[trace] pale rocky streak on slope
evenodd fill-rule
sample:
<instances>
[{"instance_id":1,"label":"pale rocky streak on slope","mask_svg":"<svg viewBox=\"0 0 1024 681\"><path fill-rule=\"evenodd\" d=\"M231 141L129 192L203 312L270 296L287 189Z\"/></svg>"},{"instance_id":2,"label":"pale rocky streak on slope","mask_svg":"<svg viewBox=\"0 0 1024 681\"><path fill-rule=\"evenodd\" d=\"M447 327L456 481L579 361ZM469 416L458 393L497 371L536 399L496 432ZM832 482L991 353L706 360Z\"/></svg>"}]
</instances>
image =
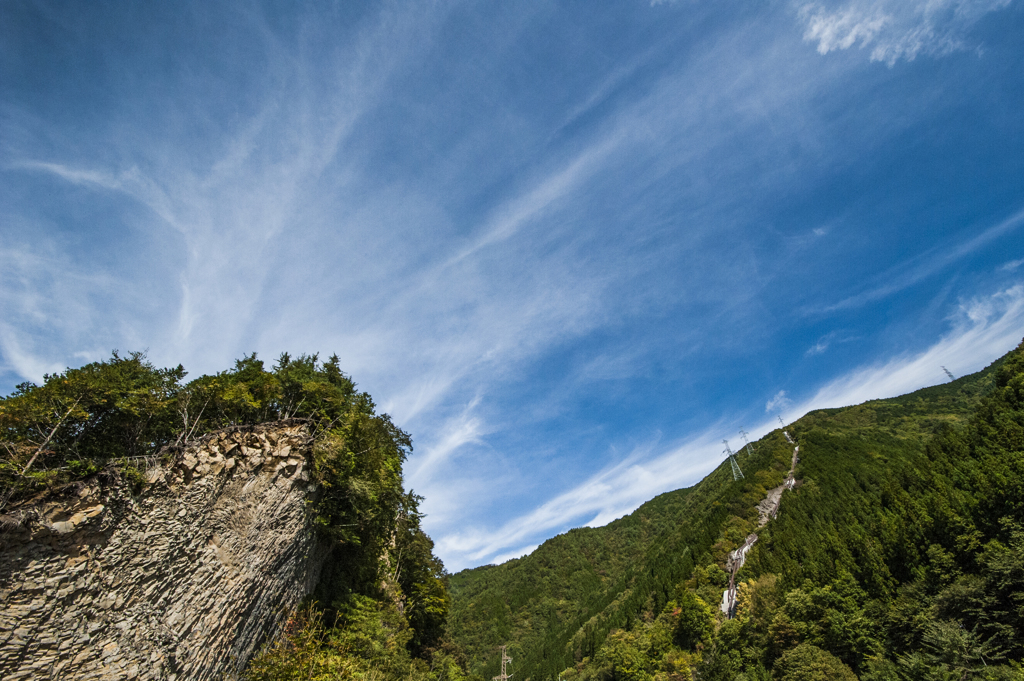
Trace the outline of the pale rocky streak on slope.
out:
<instances>
[{"instance_id":1,"label":"pale rocky streak on slope","mask_svg":"<svg viewBox=\"0 0 1024 681\"><path fill-rule=\"evenodd\" d=\"M788 489L792 489L796 486L796 481L794 477L796 465L799 459L799 446L795 446L792 458L791 468L783 484L767 492L765 499L758 504L759 517L758 528L762 527L770 520L775 518L778 514L781 502L782 493ZM787 440L789 437L787 432Z\"/></svg>"},{"instance_id":2,"label":"pale rocky streak on slope","mask_svg":"<svg viewBox=\"0 0 1024 681\"><path fill-rule=\"evenodd\" d=\"M768 491L765 498L757 506L759 514L758 528L765 526L769 521L777 517L780 508L782 495L785 490L794 488L797 484L795 477L795 469L799 459L799 447L785 430L784 435L787 441L794 446L790 470L783 484ZM748 552L757 541L759 537L756 533L751 533L745 540L744 544L731 552L726 562L726 570L730 576L729 587L724 591L720 609L727 617L732 618L736 603L737 586L735 582L736 573L743 567Z\"/></svg>"},{"instance_id":3,"label":"pale rocky streak on slope","mask_svg":"<svg viewBox=\"0 0 1024 681\"><path fill-rule=\"evenodd\" d=\"M327 550L311 529L306 502L315 491L306 470L312 441L305 421L289 421L215 432L177 454L172 465L148 471L145 489L133 496L124 481L93 479L66 493L8 510L0 536L0 679L165 679L179 681L234 677L263 643L279 633L286 613L315 588Z\"/></svg>"}]
</instances>

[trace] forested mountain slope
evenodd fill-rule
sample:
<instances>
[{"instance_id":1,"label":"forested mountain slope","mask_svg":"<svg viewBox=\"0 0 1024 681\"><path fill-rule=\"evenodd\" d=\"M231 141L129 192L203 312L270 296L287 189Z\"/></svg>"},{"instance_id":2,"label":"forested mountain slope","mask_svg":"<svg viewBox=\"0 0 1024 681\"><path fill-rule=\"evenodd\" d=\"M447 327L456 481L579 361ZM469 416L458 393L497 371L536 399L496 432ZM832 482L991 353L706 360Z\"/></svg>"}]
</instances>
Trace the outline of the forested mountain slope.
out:
<instances>
[{"instance_id":1,"label":"forested mountain slope","mask_svg":"<svg viewBox=\"0 0 1024 681\"><path fill-rule=\"evenodd\" d=\"M942 678L1015 678L1012 665L1021 660L1021 626L1024 613L1024 477L1024 352L1019 348L980 373L907 395L846 408L813 411L786 428L801 446L796 489L783 494L780 516L763 527L741 573L736 617L726 622L717 607L726 582L725 559L757 525L756 505L789 469L793 448L777 430L757 443L755 456L738 455L747 478L734 483L726 462L693 488L662 495L629 516L602 528L575 530L549 541L523 559L463 572L453 577L452 633L470 654L472 670L488 677L496 671L496 645L509 643L519 679L569 678L644 681L652 679L833 678L909 679Z\"/></svg>"},{"instance_id":2,"label":"forested mountain slope","mask_svg":"<svg viewBox=\"0 0 1024 681\"><path fill-rule=\"evenodd\" d=\"M642 559L651 543L668 532L687 506L689 488L660 495L632 513L601 528L577 528L549 540L526 558L513 560L499 566L488 566L460 572L450 578L455 601L465 606L458 610L451 623L454 634L477 663L476 672L489 673L492 669L481 664L484 660L496 669L497 657L492 654L503 641L520 641L516 652L525 648L521 641L528 640L538 643L542 656L550 652L543 647L554 632L557 637L560 622L585 618L608 605L606 595L618 593L621 579L631 564Z\"/></svg>"}]
</instances>

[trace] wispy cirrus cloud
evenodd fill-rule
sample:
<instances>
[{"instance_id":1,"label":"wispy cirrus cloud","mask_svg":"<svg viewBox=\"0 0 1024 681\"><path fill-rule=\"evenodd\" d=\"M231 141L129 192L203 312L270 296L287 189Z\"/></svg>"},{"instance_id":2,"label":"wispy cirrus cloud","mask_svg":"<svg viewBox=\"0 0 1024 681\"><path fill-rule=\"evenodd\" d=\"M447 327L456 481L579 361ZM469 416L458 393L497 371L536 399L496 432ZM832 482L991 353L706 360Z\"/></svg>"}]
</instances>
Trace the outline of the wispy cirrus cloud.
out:
<instances>
[{"instance_id":1,"label":"wispy cirrus cloud","mask_svg":"<svg viewBox=\"0 0 1024 681\"><path fill-rule=\"evenodd\" d=\"M819 312L833 312L858 307L893 295L939 272L958 261L1024 225L1024 208L996 224L985 229L978 235L964 242L951 247L933 248L891 268L876 277L876 282L883 282L854 295L822 308Z\"/></svg>"},{"instance_id":2,"label":"wispy cirrus cloud","mask_svg":"<svg viewBox=\"0 0 1024 681\"><path fill-rule=\"evenodd\" d=\"M353 40L315 60L298 57L302 47L287 43L266 27L266 18L254 12L242 23L249 28L247 47L269 59L266 75L245 97L253 103L250 109L238 105L233 116L242 119L234 126L195 124L199 141L176 145L172 140L179 130L161 130L157 121L146 127L122 122L117 143L132 148L123 156L96 154L91 158L38 159L20 147L4 149L13 160L5 164L7 172L50 175L76 187L127 197L152 214L133 217L132 228L148 236L148 246L165 240L160 234L171 230L180 236L181 266L172 278L165 278L150 305L159 306L167 322L148 332L162 340L155 350L157 360L184 361L195 370L209 370L233 356L255 344L249 329L259 310L267 279L276 269L275 243L304 219L320 223L333 207L324 205L317 187L340 150L350 144L353 126L378 104L380 95L396 65L402 63L409 43L400 37L415 23L423 31L431 24L423 13L409 12L403 16L384 11ZM178 92L160 93L168 99L164 111L194 105L194 82L186 81ZM133 287L125 277L116 296L85 281L79 294L95 299L116 298ZM37 279L49 271L55 278L80 278L89 266L71 261L63 271L37 270L30 275ZM168 253L135 253L135 258L160 258ZM312 88L311 81L323 78L331 87ZM53 300L55 310L67 305L67 297ZM25 347L27 353L46 354L46 349ZM160 101L147 101L144 106L160 109ZM100 139L96 146L108 149L111 141ZM379 44L393 45L391 50L370 49Z\"/></svg>"},{"instance_id":3,"label":"wispy cirrus cloud","mask_svg":"<svg viewBox=\"0 0 1024 681\"><path fill-rule=\"evenodd\" d=\"M142 290L120 291L120 283L116 277L102 271L89 271L81 268L56 245L43 240L32 243L8 243L0 252L0 354L5 368L23 379L38 382L44 374L56 372L67 367L37 351L36 344L49 335L60 335L68 338L79 358L93 360L109 352L109 348L96 349L96 342L89 333L94 297L98 295L121 295L125 309L137 312L144 304ZM132 334L129 326L121 325L120 331L130 338Z\"/></svg>"},{"instance_id":4,"label":"wispy cirrus cloud","mask_svg":"<svg viewBox=\"0 0 1024 681\"><path fill-rule=\"evenodd\" d=\"M884 62L891 66L901 59L914 60L919 54L940 55L973 47L968 38L969 29L986 14L1005 8L1013 0L853 0L840 2L811 2L800 6L798 16L805 27L804 40L816 43L819 54L856 47L870 49L870 60Z\"/></svg>"},{"instance_id":5,"label":"wispy cirrus cloud","mask_svg":"<svg viewBox=\"0 0 1024 681\"><path fill-rule=\"evenodd\" d=\"M580 484L554 497L526 514L515 518L495 530L473 527L444 535L438 543L440 550L455 559L451 561L454 565L472 564L518 556L529 551L538 538L549 536L553 530L564 530L567 526L601 526L629 512L658 493L682 486L712 469L721 459L719 452L722 448L717 428L709 430L668 451L655 452L653 444L638 448L620 461L592 475Z\"/></svg>"},{"instance_id":6,"label":"wispy cirrus cloud","mask_svg":"<svg viewBox=\"0 0 1024 681\"><path fill-rule=\"evenodd\" d=\"M788 418L795 418L812 409L843 406L860 403L872 399L896 396L944 380L942 366L948 367L957 376L974 372L1021 342L1024 331L1024 285L1018 284L989 296L975 297L960 303L952 320L953 329L925 351L899 356L888 361L860 368L830 382L818 390L813 397L798 403L785 411Z\"/></svg>"},{"instance_id":7,"label":"wispy cirrus cloud","mask_svg":"<svg viewBox=\"0 0 1024 681\"><path fill-rule=\"evenodd\" d=\"M941 310L920 311L925 288L911 286L950 263L931 235L977 246L958 273L1008 277L983 245L1009 239L1015 226L983 232L958 222L923 218L939 195L961 215L1010 215L1019 195L982 178L991 195L950 184L923 189L908 203L904 185L879 181L880 168L908 168L908 177L927 176L929 143L949 137L951 109L973 114L982 106L967 88L948 87L948 108L926 106L939 69L862 69L846 60L822 60L794 33L792 4L767 3L736 12L727 4L692 3L653 10L625 3L593 16L556 2L527 9L495 3L345 4L245 9L215 0L192 7L204 21L167 22L161 13L84 10L68 49L41 50L30 34L13 51L47 67L25 79L0 78L0 243L0 351L8 384L79 360L147 346L156 364L184 364L193 374L223 369L244 352L339 352L343 366L416 441L406 480L425 500L426 526L453 568L520 553L566 525L606 522L668 487L687 484L722 459L717 426L702 426L750 405L750 385L762 385L744 421L773 425L759 407L783 384L783 398L801 402L827 371L871 360L861 348L808 362L814 351L840 343L791 307L838 312L885 299L886 315L843 320L843 332L874 341L911 314L941 324ZM874 26L870 19L899 15L893 3L820 3L800 17L817 23L815 45L876 48L897 35L895 18ZM973 155L969 144L940 150L954 167L1017 169L1013 118L1006 117L996 159ZM904 265L876 276L872 245L900 233ZM1006 96L1008 77L977 66L972 82ZM863 216L863 205L897 205L893 225ZM892 141L928 129L918 157ZM864 106L865 89L892 99L895 108ZM836 198L840 186L861 186L868 194ZM905 347L919 347L929 330L918 330ZM130 50L109 36L140 37ZM940 28L960 21L929 14ZM39 36L58 30L40 20Z\"/></svg>"},{"instance_id":8,"label":"wispy cirrus cloud","mask_svg":"<svg viewBox=\"0 0 1024 681\"><path fill-rule=\"evenodd\" d=\"M844 344L857 340L857 336L852 336L840 331L832 331L822 336L810 347L804 352L805 356L809 357L823 354L829 350L833 345Z\"/></svg>"},{"instance_id":9,"label":"wispy cirrus cloud","mask_svg":"<svg viewBox=\"0 0 1024 681\"><path fill-rule=\"evenodd\" d=\"M447 420L440 428L434 440L416 460L415 465L409 475L414 486L421 473L425 473L440 466L446 462L463 446L472 443L480 443L486 431L483 421L480 417L473 415L474 409L479 405L480 397L476 396L458 415Z\"/></svg>"},{"instance_id":10,"label":"wispy cirrus cloud","mask_svg":"<svg viewBox=\"0 0 1024 681\"><path fill-rule=\"evenodd\" d=\"M608 155L623 142L623 135L612 134L589 145L581 152L567 161L564 166L544 175L537 184L508 201L504 202L478 231L479 235L466 247L445 263L445 267L450 267L486 248L493 247L514 236L525 224L542 216L545 210L565 199L594 173L602 170Z\"/></svg>"},{"instance_id":11,"label":"wispy cirrus cloud","mask_svg":"<svg viewBox=\"0 0 1024 681\"><path fill-rule=\"evenodd\" d=\"M502 561L529 553L553 531L562 531L574 526L600 526L636 509L639 505L661 493L693 484L723 462L722 433L733 429L725 424L739 419L725 416L718 422L681 442L664 448L651 442L527 513L517 516L496 529L473 526L443 535L438 545L455 567ZM796 402L788 397L786 391L778 391L766 405L766 413L781 411L786 424L815 409L853 405L872 399L896 396L945 381L940 364L961 375L976 371L1020 342L1024 333L1024 285L1017 285L987 296L974 297L961 303L951 321L952 329L938 341L923 351L901 355L880 363L859 367L826 383L810 397ZM779 426L773 417L750 427L750 440L758 439Z\"/></svg>"},{"instance_id":12,"label":"wispy cirrus cloud","mask_svg":"<svg viewBox=\"0 0 1024 681\"><path fill-rule=\"evenodd\" d=\"M9 169L41 172L50 174L72 184L107 191L121 193L130 197L151 210L169 226L183 231L187 227L177 218L174 208L174 199L160 187L158 183L134 167L115 173L97 169L76 167L65 163L31 160L23 160L10 164Z\"/></svg>"},{"instance_id":13,"label":"wispy cirrus cloud","mask_svg":"<svg viewBox=\"0 0 1024 681\"><path fill-rule=\"evenodd\" d=\"M830 342L830 338L827 336L820 339L804 353L808 356L822 354L828 349Z\"/></svg>"},{"instance_id":14,"label":"wispy cirrus cloud","mask_svg":"<svg viewBox=\"0 0 1024 681\"><path fill-rule=\"evenodd\" d=\"M787 397L787 392L784 390L779 390L774 396L765 403L765 413L771 413L778 412L785 409L792 404L792 400Z\"/></svg>"}]
</instances>

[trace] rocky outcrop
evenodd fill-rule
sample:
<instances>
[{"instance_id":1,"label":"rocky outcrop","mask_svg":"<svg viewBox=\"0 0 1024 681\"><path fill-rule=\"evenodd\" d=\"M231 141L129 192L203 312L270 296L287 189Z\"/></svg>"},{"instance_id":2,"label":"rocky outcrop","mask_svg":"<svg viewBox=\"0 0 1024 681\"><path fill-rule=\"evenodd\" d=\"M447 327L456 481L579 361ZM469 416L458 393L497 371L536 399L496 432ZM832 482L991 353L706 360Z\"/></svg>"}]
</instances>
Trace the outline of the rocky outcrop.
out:
<instances>
[{"instance_id":1,"label":"rocky outcrop","mask_svg":"<svg viewBox=\"0 0 1024 681\"><path fill-rule=\"evenodd\" d=\"M785 490L794 488L797 484L795 477L795 469L799 459L799 446L795 446L793 451L791 468L783 483L777 487L772 489L767 492L765 499L758 503L757 507L759 514L758 528L762 527L777 516L780 508L782 494ZM788 441L793 442L787 432L785 433Z\"/></svg>"},{"instance_id":2,"label":"rocky outcrop","mask_svg":"<svg viewBox=\"0 0 1024 681\"><path fill-rule=\"evenodd\" d=\"M785 490L795 488L800 483L795 478L796 465L799 461L799 448L787 431L783 430L783 434L787 442L794 445L790 469L782 485L768 491L765 498L757 504L759 516L758 527L759 529L778 516L782 495ZM742 545L730 553L726 563L726 571L729 575L729 582L728 587L723 593L720 609L727 617L732 618L736 607L737 592L736 575L745 563L746 557L749 551L758 540L758 533L749 534Z\"/></svg>"},{"instance_id":3,"label":"rocky outcrop","mask_svg":"<svg viewBox=\"0 0 1024 681\"><path fill-rule=\"evenodd\" d=\"M0 678L11 681L18 679L139 679L198 680L234 677L259 647L279 632L287 612L315 587L327 550L310 528L306 502L314 490L307 471L312 440L305 422L288 421L214 433L177 453L171 463L149 469L143 489L135 494L119 475L100 476L68 490L7 512L0 530Z\"/></svg>"}]
</instances>

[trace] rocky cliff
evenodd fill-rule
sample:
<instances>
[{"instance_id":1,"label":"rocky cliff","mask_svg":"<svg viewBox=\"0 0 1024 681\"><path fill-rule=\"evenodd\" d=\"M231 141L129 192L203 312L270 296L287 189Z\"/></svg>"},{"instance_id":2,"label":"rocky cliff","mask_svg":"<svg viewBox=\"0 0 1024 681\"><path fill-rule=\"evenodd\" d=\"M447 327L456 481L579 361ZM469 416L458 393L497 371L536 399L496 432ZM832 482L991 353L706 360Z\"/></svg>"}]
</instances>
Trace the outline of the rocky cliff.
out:
<instances>
[{"instance_id":1,"label":"rocky cliff","mask_svg":"<svg viewBox=\"0 0 1024 681\"><path fill-rule=\"evenodd\" d=\"M6 512L0 532L0 679L143 679L194 680L229 678L237 674L261 644L280 631L286 613L314 588L328 550L310 529L306 502L315 491L306 470L313 440L304 421L282 422L215 432L177 453L172 462L148 469L145 484L134 492L119 475L101 476Z\"/></svg>"}]
</instances>

